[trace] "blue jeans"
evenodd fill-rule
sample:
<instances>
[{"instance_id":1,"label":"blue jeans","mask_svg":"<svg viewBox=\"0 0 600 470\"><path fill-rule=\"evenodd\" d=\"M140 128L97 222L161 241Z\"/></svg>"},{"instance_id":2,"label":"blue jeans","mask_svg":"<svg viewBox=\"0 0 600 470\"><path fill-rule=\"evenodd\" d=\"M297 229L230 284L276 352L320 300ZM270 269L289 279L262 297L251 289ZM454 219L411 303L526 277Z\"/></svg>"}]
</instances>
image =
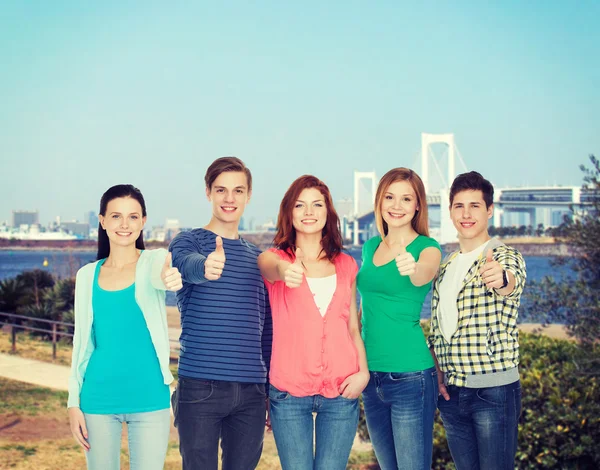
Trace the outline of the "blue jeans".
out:
<instances>
[{"instance_id":1,"label":"blue jeans","mask_svg":"<svg viewBox=\"0 0 600 470\"><path fill-rule=\"evenodd\" d=\"M266 396L264 384L246 383L196 379L180 377L176 390L172 397L172 402L175 418L175 424L178 429L180 440L180 450L183 470L218 470L218 446L220 437L222 452L222 470L254 470L258 463L262 452L266 417Z\"/></svg>"},{"instance_id":2,"label":"blue jeans","mask_svg":"<svg viewBox=\"0 0 600 470\"><path fill-rule=\"evenodd\" d=\"M170 410L168 408L162 410L147 412L124 414L84 414L87 429L90 448L86 453L87 466L88 470L116 470L120 469L121 440L123 423L127 424L130 461L130 470L162 470L166 456L171 422Z\"/></svg>"},{"instance_id":3,"label":"blue jeans","mask_svg":"<svg viewBox=\"0 0 600 470\"><path fill-rule=\"evenodd\" d=\"M520 380L508 385L485 388L469 388L453 386L446 387L450 396L449 402L440 397L438 405L445 429L450 450L455 464L458 470L482 469L487 470L514 470L517 445L518 425L521 409L521 393Z\"/></svg>"},{"instance_id":4,"label":"blue jeans","mask_svg":"<svg viewBox=\"0 0 600 470\"><path fill-rule=\"evenodd\" d=\"M341 396L334 398L326 398L320 395L304 397L295 397L286 392L281 391L271 385L269 393L271 422L282 470L345 470L357 429L359 413L358 399L347 399ZM313 451L313 435L316 448ZM317 414L313 421L313 413Z\"/></svg>"},{"instance_id":5,"label":"blue jeans","mask_svg":"<svg viewBox=\"0 0 600 470\"><path fill-rule=\"evenodd\" d=\"M423 371L398 373L371 372L371 378L363 393L363 400L367 426L379 465L384 470L422 470L431 468L433 443L433 426L438 394L437 374L435 367Z\"/></svg>"}]
</instances>

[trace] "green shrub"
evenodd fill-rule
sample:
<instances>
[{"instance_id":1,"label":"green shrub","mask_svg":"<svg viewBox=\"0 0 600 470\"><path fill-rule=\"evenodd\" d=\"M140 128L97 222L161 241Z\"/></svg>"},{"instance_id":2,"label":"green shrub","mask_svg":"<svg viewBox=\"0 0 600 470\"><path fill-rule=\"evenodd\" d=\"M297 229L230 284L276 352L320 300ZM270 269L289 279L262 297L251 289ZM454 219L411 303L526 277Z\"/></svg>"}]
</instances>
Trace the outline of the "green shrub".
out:
<instances>
[{"instance_id":1,"label":"green shrub","mask_svg":"<svg viewBox=\"0 0 600 470\"><path fill-rule=\"evenodd\" d=\"M598 372L600 361L600 345L583 349L575 342L553 339L543 335L520 334L521 353L520 370L522 389L522 413L519 425L519 443L516 466L520 469L554 468L559 469L600 469L600 388ZM438 414L434 427L433 468L437 470L450 470L454 468L441 421ZM359 423L359 433L362 438L369 438L361 408L361 419Z\"/></svg>"}]
</instances>

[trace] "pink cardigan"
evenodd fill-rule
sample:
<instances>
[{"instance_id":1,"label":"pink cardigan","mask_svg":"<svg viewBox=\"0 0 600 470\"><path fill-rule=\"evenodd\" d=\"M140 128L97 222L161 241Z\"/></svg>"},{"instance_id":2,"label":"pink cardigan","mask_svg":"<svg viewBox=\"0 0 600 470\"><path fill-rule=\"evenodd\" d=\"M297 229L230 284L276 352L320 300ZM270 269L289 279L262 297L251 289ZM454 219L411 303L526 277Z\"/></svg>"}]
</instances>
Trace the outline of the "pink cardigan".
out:
<instances>
[{"instance_id":1,"label":"pink cardigan","mask_svg":"<svg viewBox=\"0 0 600 470\"><path fill-rule=\"evenodd\" d=\"M288 288L283 281L265 282L269 295L273 321L273 341L269 380L276 388L297 397L316 395L332 398L339 396L339 386L349 376L359 371L358 353L348 330L350 303L356 301L352 296L351 288L358 270L355 260L348 255L341 252L334 261L337 278L336 290L325 315L321 316L305 278L297 289ZM270 249L282 259L293 262L292 258L282 250Z\"/></svg>"}]
</instances>

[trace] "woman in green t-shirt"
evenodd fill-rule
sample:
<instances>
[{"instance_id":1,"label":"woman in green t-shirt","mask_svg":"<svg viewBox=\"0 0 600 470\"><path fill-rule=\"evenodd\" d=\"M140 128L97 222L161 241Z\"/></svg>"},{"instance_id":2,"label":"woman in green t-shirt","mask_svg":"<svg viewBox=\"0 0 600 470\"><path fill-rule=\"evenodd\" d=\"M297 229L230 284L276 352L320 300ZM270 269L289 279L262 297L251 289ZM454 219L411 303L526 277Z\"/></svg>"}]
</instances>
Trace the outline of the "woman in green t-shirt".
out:
<instances>
[{"instance_id":1,"label":"woman in green t-shirt","mask_svg":"<svg viewBox=\"0 0 600 470\"><path fill-rule=\"evenodd\" d=\"M391 169L381 180L376 193L375 210L376 224L380 235L370 239L363 246L362 265L357 277L357 284L362 300L362 331L370 374L370 381L363 393L363 399L368 429L379 464L383 470L404 468L419 469L431 469L434 413L437 405L438 389L436 369L420 325L420 311L441 261L441 250L439 244L429 236L427 203L423 182L414 171L404 168Z\"/></svg>"}]
</instances>

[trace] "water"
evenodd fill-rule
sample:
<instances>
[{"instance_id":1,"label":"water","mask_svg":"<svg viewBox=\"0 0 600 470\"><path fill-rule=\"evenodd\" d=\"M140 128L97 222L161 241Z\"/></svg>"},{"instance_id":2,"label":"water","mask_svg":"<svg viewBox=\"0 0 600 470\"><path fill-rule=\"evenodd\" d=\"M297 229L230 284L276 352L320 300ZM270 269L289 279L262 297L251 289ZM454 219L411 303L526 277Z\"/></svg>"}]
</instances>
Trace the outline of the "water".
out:
<instances>
[{"instance_id":1,"label":"water","mask_svg":"<svg viewBox=\"0 0 600 470\"><path fill-rule=\"evenodd\" d=\"M40 251L0 250L0 280L16 276L25 270L42 269L60 277L74 276L80 267L95 260L95 251ZM540 280L546 276L551 275L557 278L563 277L567 279L571 271L564 266L554 267L550 264L552 257L525 256L528 280ZM431 292L425 300L422 312L422 318L430 318L430 308ZM361 259L361 250L351 250L350 254L355 258L360 267ZM175 296L172 292L167 292L167 305L176 305ZM523 303L527 303L527 287L522 299ZM47 266L44 266L44 261L47 261Z\"/></svg>"}]
</instances>

